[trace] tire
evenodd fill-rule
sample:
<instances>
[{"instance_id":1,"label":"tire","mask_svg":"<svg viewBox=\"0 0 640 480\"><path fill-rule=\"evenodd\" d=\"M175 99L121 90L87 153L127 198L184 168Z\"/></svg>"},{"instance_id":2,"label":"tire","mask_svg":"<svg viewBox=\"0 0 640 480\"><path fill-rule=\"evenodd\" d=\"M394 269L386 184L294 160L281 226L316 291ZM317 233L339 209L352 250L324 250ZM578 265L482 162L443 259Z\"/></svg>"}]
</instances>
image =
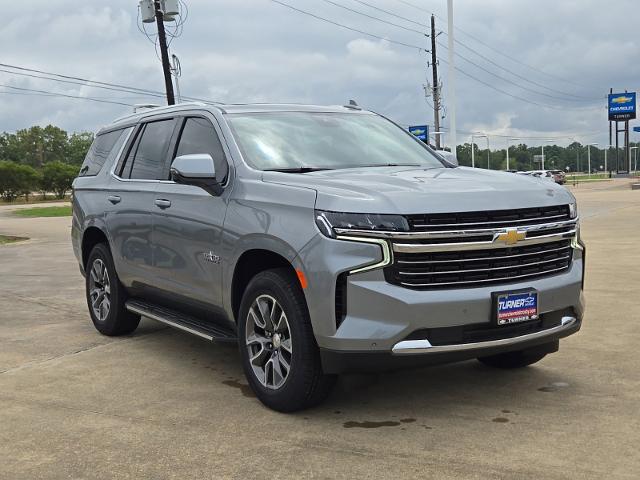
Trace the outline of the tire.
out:
<instances>
[{"instance_id":1,"label":"tire","mask_svg":"<svg viewBox=\"0 0 640 480\"><path fill-rule=\"evenodd\" d=\"M335 383L336 376L323 374L319 351L313 332L304 295L296 277L286 267L260 272L250 281L243 295L238 317L239 345L245 375L250 386L260 401L269 408L281 412L291 412L315 406L325 400Z\"/></svg>"},{"instance_id":2,"label":"tire","mask_svg":"<svg viewBox=\"0 0 640 480\"><path fill-rule=\"evenodd\" d=\"M534 352L527 350L521 350L484 357L479 357L478 360L485 365L496 368L505 369L509 369L522 368L533 364L543 359L548 353Z\"/></svg>"},{"instance_id":3,"label":"tire","mask_svg":"<svg viewBox=\"0 0 640 480\"><path fill-rule=\"evenodd\" d=\"M107 245L101 243L96 245L91 251L86 266L85 281L87 304L91 318L96 329L101 333L108 336L117 336L129 334L135 331L140 321L140 316L127 311L125 304L127 295L125 290L118 278L110 251Z\"/></svg>"}]
</instances>

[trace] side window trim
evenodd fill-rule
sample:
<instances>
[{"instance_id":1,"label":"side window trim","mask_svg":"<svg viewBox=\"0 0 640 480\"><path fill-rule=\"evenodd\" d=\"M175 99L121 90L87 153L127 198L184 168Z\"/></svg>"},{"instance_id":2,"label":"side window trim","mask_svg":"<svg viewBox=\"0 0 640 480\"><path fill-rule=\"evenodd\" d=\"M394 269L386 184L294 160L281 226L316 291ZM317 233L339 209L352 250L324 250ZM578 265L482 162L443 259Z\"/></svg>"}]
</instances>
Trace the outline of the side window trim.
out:
<instances>
[{"instance_id":1,"label":"side window trim","mask_svg":"<svg viewBox=\"0 0 640 480\"><path fill-rule=\"evenodd\" d=\"M114 163L114 167L112 171L112 174L119 179L123 179L122 174L127 162L127 160L135 144L139 137L140 132L142 129L142 124L132 125L132 131L131 131L117 162Z\"/></svg>"},{"instance_id":2,"label":"side window trim","mask_svg":"<svg viewBox=\"0 0 640 480\"><path fill-rule=\"evenodd\" d=\"M227 166L227 173L225 181L221 186L224 188L229 184L231 176L231 165L229 160L229 156L227 152L228 146L219 124L215 118L212 119L201 113L195 112L188 112L179 118L179 127L178 134L175 139L175 143L171 144L169 150L171 154L168 161L168 165L169 169L177 153L182 135L188 119L193 118L199 118L208 122L212 127L217 137L221 147L224 161Z\"/></svg>"}]
</instances>

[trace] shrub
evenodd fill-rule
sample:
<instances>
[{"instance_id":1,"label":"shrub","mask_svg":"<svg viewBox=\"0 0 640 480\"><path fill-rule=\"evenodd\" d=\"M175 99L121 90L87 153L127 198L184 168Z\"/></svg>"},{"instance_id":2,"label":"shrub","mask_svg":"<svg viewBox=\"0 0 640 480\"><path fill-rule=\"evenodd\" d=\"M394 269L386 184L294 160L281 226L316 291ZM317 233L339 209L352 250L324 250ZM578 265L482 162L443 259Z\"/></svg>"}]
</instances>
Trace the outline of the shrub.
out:
<instances>
[{"instance_id":1,"label":"shrub","mask_svg":"<svg viewBox=\"0 0 640 480\"><path fill-rule=\"evenodd\" d=\"M60 199L64 198L66 192L70 190L73 181L77 175L77 167L61 162L56 161L47 163L42 167L41 176L40 190L45 191L50 191L55 192L56 196Z\"/></svg>"},{"instance_id":2,"label":"shrub","mask_svg":"<svg viewBox=\"0 0 640 480\"><path fill-rule=\"evenodd\" d=\"M39 176L38 172L33 168L27 165L23 165L8 161L0 161L0 194L6 201L14 201L19 195L25 195L28 201L28 195L38 186Z\"/></svg>"}]
</instances>

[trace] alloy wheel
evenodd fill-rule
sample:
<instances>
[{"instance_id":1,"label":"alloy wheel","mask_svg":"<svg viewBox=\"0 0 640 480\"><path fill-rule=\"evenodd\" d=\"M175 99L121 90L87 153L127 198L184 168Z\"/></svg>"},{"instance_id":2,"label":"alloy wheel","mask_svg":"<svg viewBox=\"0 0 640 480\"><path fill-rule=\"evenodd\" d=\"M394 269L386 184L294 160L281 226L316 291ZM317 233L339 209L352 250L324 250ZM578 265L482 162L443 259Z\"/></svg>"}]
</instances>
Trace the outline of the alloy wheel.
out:
<instances>
[{"instance_id":1,"label":"alloy wheel","mask_svg":"<svg viewBox=\"0 0 640 480\"><path fill-rule=\"evenodd\" d=\"M105 321L109 314L111 303L111 292L109 275L106 266L102 259L96 258L93 263L90 271L89 286L89 296L92 310L96 319L101 322Z\"/></svg>"},{"instance_id":2,"label":"alloy wheel","mask_svg":"<svg viewBox=\"0 0 640 480\"><path fill-rule=\"evenodd\" d=\"M281 305L272 296L264 294L259 296L253 301L246 318L246 345L249 355L249 359L253 372L262 385L268 389L277 390L283 386L290 372L292 359L292 342L290 329L287 317Z\"/></svg>"}]
</instances>

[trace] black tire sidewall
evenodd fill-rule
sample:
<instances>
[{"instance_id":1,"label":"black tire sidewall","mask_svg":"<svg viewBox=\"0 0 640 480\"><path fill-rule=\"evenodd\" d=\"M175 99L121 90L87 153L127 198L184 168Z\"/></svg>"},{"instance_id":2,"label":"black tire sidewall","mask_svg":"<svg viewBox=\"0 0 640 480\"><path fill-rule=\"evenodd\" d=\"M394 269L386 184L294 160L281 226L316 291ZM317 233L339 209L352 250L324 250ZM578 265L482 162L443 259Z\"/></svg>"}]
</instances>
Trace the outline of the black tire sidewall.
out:
<instances>
[{"instance_id":1,"label":"black tire sidewall","mask_svg":"<svg viewBox=\"0 0 640 480\"><path fill-rule=\"evenodd\" d=\"M130 314L126 310L124 304L126 297L124 290L119 281L110 250L106 244L99 244L94 247L89 255L86 266L85 279L85 287L87 304L92 321L95 327L99 332L109 336L122 334L135 330L140 318ZM90 294L89 296L90 275L93 264L96 259L102 260L108 273L111 291L110 296L110 310L105 320L101 321L95 317L91 304Z\"/></svg>"},{"instance_id":2,"label":"black tire sidewall","mask_svg":"<svg viewBox=\"0 0 640 480\"><path fill-rule=\"evenodd\" d=\"M245 376L254 391L261 401L271 408L280 411L292 411L302 407L305 402L310 387L309 383L317 373L313 371L314 367L319 361L318 347L312 334L307 306L302 292L299 285L292 275L285 275L282 270L270 270L258 274L252 279L244 293L240 307L238 320L239 344ZM255 299L259 296L267 294L273 297L279 302L287 316L292 342L292 356L289 374L283 386L276 390L269 389L263 386L256 377L250 364L249 353L245 343L246 333L246 321L249 309Z\"/></svg>"}]
</instances>

